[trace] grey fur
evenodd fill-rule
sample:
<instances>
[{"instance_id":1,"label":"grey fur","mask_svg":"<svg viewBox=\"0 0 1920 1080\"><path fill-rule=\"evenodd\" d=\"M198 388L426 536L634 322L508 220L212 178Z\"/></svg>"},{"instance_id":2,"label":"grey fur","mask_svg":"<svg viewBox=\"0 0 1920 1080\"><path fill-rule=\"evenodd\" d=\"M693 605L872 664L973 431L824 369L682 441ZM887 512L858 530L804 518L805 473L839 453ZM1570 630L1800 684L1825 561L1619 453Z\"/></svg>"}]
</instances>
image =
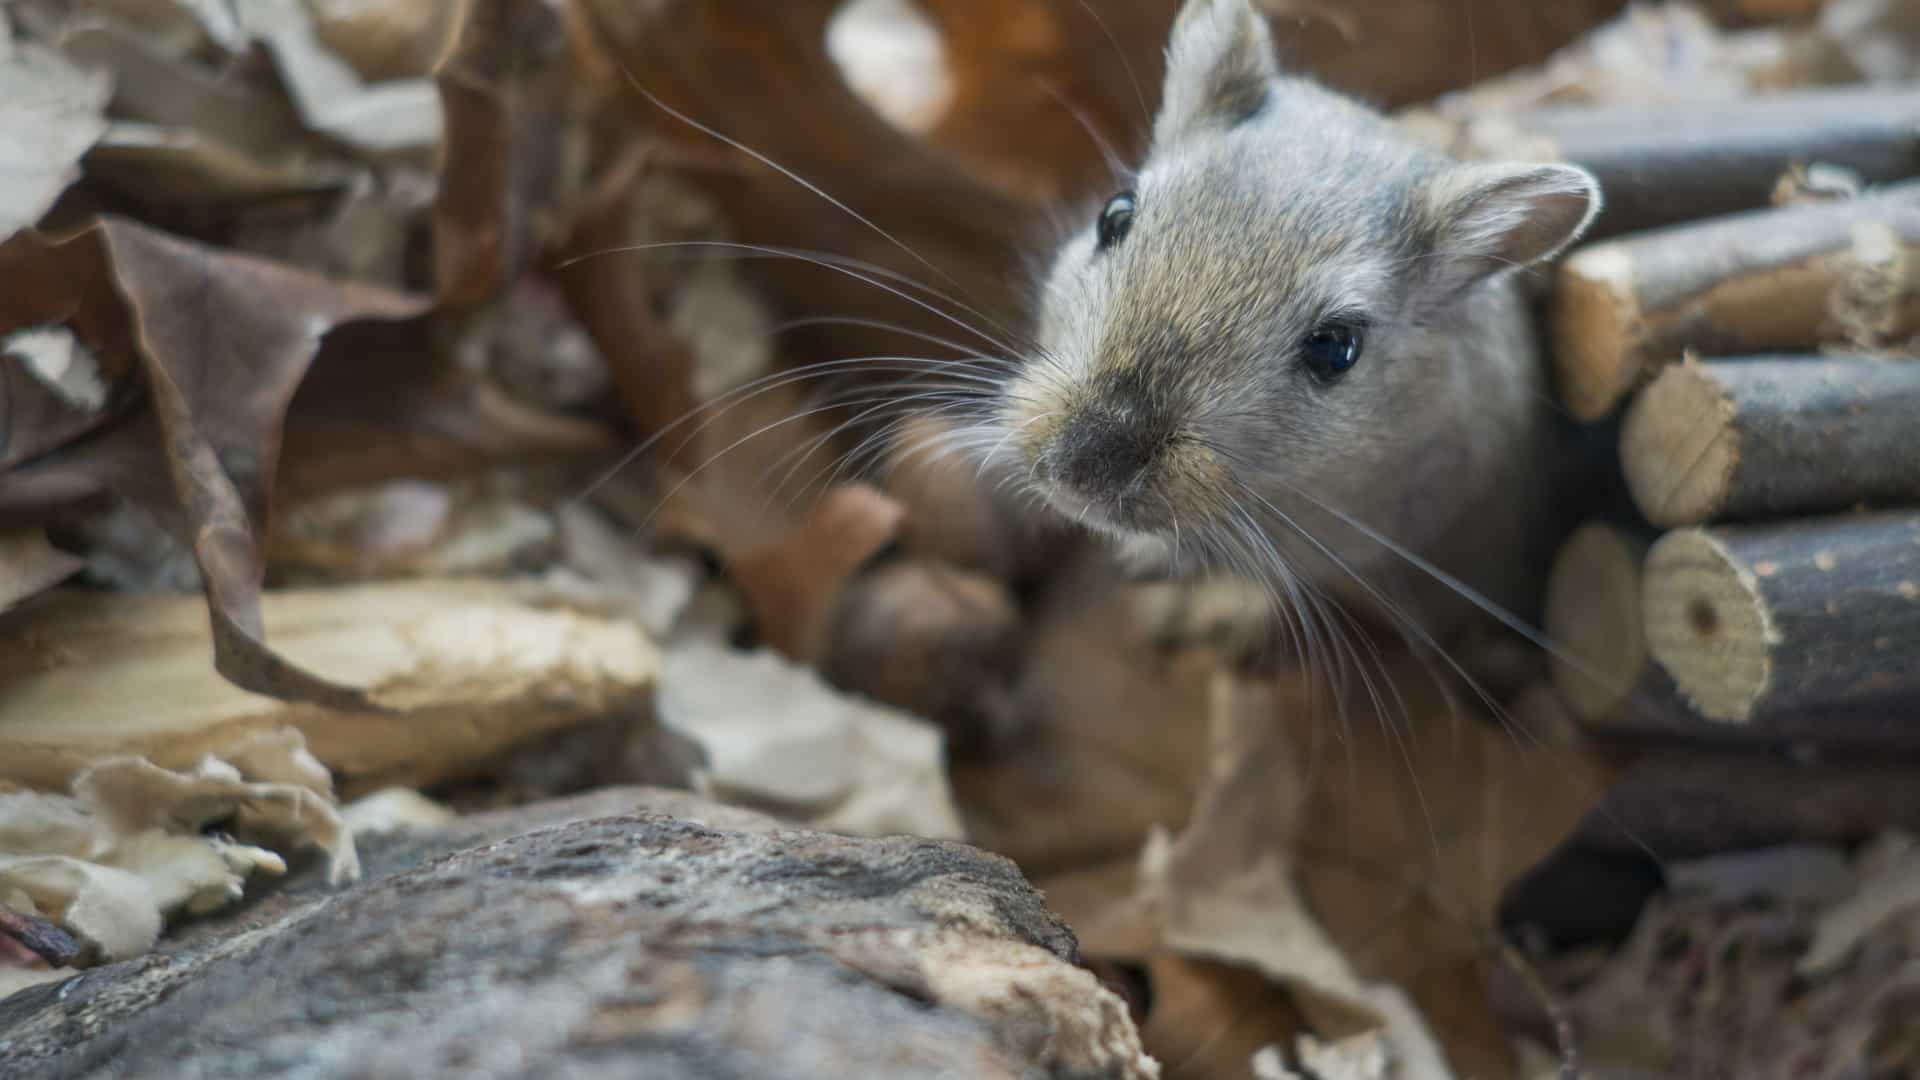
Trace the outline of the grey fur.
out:
<instances>
[{"instance_id":1,"label":"grey fur","mask_svg":"<svg viewBox=\"0 0 1920 1080\"><path fill-rule=\"evenodd\" d=\"M1059 247L1040 293L1036 354L1008 387L994 424L1024 472L1053 506L1119 538L1128 550L1172 558L1176 534L1188 553L1255 519L1292 573L1354 597L1352 575L1331 565L1319 544L1436 629L1464 609L1455 595L1340 519L1343 513L1437 564L1502 605L1525 608L1529 575L1540 560L1556 426L1531 324L1508 270L1555 254L1583 230L1599 206L1598 186L1583 170L1557 165L1462 165L1426 150L1362 105L1276 70L1264 22L1241 0L1190 0L1176 21L1153 148L1136 181L1137 209L1125 240L1097 253L1093 222ZM1298 361L1298 342L1333 315L1366 323L1359 364L1332 385L1318 383ZM1088 467L1085 453L1146 460L1145 469ZM1282 513L1312 534L1316 545L1279 520Z\"/></svg>"}]
</instances>

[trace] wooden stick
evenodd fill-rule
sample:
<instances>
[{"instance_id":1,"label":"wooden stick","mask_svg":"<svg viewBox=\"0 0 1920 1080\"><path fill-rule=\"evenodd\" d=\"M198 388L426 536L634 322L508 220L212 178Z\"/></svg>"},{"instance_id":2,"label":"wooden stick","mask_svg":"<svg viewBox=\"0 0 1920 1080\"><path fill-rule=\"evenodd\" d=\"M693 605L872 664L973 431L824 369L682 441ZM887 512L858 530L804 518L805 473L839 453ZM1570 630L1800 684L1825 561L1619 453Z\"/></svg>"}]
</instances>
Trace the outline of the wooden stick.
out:
<instances>
[{"instance_id":1,"label":"wooden stick","mask_svg":"<svg viewBox=\"0 0 1920 1080\"><path fill-rule=\"evenodd\" d=\"M1739 101L1664 107L1653 113L1647 106L1553 107L1475 120L1469 132L1470 145L1483 154L1555 158L1586 167L1600 180L1606 204L1588 235L1590 239L1770 206L1777 181L1793 167L1817 164L1843 167L1871 185L1920 176L1920 90L1846 86L1767 95Z\"/></svg>"},{"instance_id":2,"label":"wooden stick","mask_svg":"<svg viewBox=\"0 0 1920 1080\"><path fill-rule=\"evenodd\" d=\"M1920 182L1908 182L1851 200L1751 212L1653 231L1583 248L1561 263L1552 316L1560 394L1575 417L1586 422L1603 418L1656 366L1677 360L1688 350L1715 356L1799 350L1830 342L1852 342L1863 347L1900 340L1920 332L1920 291L1910 281L1920 263Z\"/></svg>"},{"instance_id":3,"label":"wooden stick","mask_svg":"<svg viewBox=\"0 0 1920 1080\"><path fill-rule=\"evenodd\" d=\"M1591 732L1640 736L1675 736L1727 746L1813 742L1829 747L1913 748L1920 745L1920 725L1904 723L1902 714L1869 704L1800 709L1737 726L1708 719L1687 702L1671 675L1653 657L1647 638L1643 599L1645 559L1656 533L1594 520L1573 531L1558 553L1548 582L1544 629L1563 656L1552 659L1552 679L1557 698L1580 724Z\"/></svg>"},{"instance_id":4,"label":"wooden stick","mask_svg":"<svg viewBox=\"0 0 1920 1080\"><path fill-rule=\"evenodd\" d=\"M1644 638L1641 605L1641 568L1653 537L1600 521L1583 524L1568 537L1557 554L1548 578L1543 623L1548 637L1562 654L1550 658L1553 686L1568 710L1584 723L1606 726L1633 700L1645 675L1652 669Z\"/></svg>"},{"instance_id":5,"label":"wooden stick","mask_svg":"<svg viewBox=\"0 0 1920 1080\"><path fill-rule=\"evenodd\" d=\"M1628 411L1621 431L1620 460L1636 504L1651 523L1668 527L1722 520L1837 510L1858 504L1920 501L1920 444L1914 423L1920 415L1920 365L1867 358L1768 357L1675 365L1666 369L1642 392Z\"/></svg>"},{"instance_id":6,"label":"wooden stick","mask_svg":"<svg viewBox=\"0 0 1920 1080\"><path fill-rule=\"evenodd\" d=\"M1890 718L1920 724L1920 513L1906 512L1796 520L1774 525L1681 530L1667 534L1648 553L1642 595L1647 640L1653 656L1671 674L1683 698L1708 719L1744 726L1806 710L1853 706L1881 709Z\"/></svg>"}]
</instances>

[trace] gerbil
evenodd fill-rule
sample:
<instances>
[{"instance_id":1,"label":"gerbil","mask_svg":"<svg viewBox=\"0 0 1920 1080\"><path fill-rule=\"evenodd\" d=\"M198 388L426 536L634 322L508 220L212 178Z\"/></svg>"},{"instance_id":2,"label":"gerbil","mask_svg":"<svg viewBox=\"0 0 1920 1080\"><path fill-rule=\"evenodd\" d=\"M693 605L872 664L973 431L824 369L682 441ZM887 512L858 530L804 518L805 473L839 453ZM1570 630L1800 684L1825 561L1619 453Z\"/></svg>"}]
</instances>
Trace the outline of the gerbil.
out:
<instances>
[{"instance_id":1,"label":"gerbil","mask_svg":"<svg viewBox=\"0 0 1920 1080\"><path fill-rule=\"evenodd\" d=\"M1162 102L1137 179L1056 250L1040 290L1034 349L1002 389L983 437L1049 505L1115 538L1137 558L1276 571L1288 592L1300 584L1380 603L1436 636L1474 608L1458 585L1506 611L1528 611L1547 551L1551 468L1561 439L1531 321L1511 272L1553 256L1582 233L1600 205L1597 183L1585 170L1554 164L1461 164L1424 147L1364 106L1278 70L1265 21L1243 0L1188 0L1172 28Z\"/></svg>"}]
</instances>

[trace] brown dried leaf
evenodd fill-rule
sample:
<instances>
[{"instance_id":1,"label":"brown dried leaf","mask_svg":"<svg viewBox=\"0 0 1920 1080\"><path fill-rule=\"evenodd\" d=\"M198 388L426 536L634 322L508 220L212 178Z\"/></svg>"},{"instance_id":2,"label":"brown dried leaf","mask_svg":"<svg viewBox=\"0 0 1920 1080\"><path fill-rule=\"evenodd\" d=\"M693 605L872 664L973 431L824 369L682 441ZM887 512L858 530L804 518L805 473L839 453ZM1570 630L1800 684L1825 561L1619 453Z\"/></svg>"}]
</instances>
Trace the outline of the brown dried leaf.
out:
<instances>
[{"instance_id":1,"label":"brown dried leaf","mask_svg":"<svg viewBox=\"0 0 1920 1080\"><path fill-rule=\"evenodd\" d=\"M954 784L974 842L1012 857L1032 876L1133 856L1154 827L1176 828L1185 822L1207 768L1208 749L1203 733L1210 657L1197 653L1166 659L1132 624L1128 592L1099 566L1082 563L1064 568L1030 616L1022 676L1015 690L1016 733L991 758L953 764Z\"/></svg>"},{"instance_id":2,"label":"brown dried leaf","mask_svg":"<svg viewBox=\"0 0 1920 1080\"><path fill-rule=\"evenodd\" d=\"M138 348L117 336L94 349L109 365L137 361L153 408L147 418L79 448L69 459L26 472L28 484L62 474L77 487L111 488L154 509L178 508L209 598L216 668L238 686L273 696L350 708L369 704L357 690L328 682L287 663L265 646L258 593L264 569L257 541L264 528L287 407L328 331L357 320L404 320L421 314L427 305L415 297L331 281L251 257L217 251L112 218L58 241L24 234L0 249L0 264L11 263L35 303L7 309L0 331L59 314L60 296L69 289L96 299L109 287L125 301L124 319ZM70 323L83 340L100 341L100 311L83 308ZM165 447L164 480L150 447Z\"/></svg>"},{"instance_id":3,"label":"brown dried leaf","mask_svg":"<svg viewBox=\"0 0 1920 1080\"><path fill-rule=\"evenodd\" d=\"M1397 985L1413 997L1460 1075L1511 1076L1510 1050L1483 990L1493 913L1506 887L1567 837L1603 795L1609 768L1582 745L1541 740L1538 732L1512 733L1453 706L1426 670L1410 657L1391 658L1378 674L1395 688L1381 693L1387 711L1376 711L1355 687L1337 732L1328 730L1330 696L1296 673L1266 676L1223 674L1216 690L1213 739L1217 769L1167 867L1169 938L1212 942L1210 954L1257 963L1271 973L1285 960L1264 954L1282 927L1263 923L1274 904L1240 902L1217 908L1266 873L1277 889L1295 875L1311 910L1360 980Z\"/></svg>"},{"instance_id":4,"label":"brown dried leaf","mask_svg":"<svg viewBox=\"0 0 1920 1080\"><path fill-rule=\"evenodd\" d=\"M729 560L729 570L743 592L763 640L788 656L809 663L819 655L834 608L850 579L896 538L905 509L881 492L862 483L835 488L822 497L796 529L766 544L744 539L744 550Z\"/></svg>"},{"instance_id":5,"label":"brown dried leaf","mask_svg":"<svg viewBox=\"0 0 1920 1080\"><path fill-rule=\"evenodd\" d=\"M622 444L602 425L527 408L475 373L458 365L440 344L439 326L433 318L389 323L366 322L344 327L333 336L294 399L287 421L285 459L281 479L290 495L302 496L380 482L400 475L427 480L457 477L487 466L515 463L601 461L618 454Z\"/></svg>"},{"instance_id":6,"label":"brown dried leaf","mask_svg":"<svg viewBox=\"0 0 1920 1080\"><path fill-rule=\"evenodd\" d=\"M445 126L443 183L434 212L436 294L446 304L475 303L502 289L515 278L554 224L555 202L561 197L572 118L567 110L573 85L565 0L475 0L469 4L451 50L436 72Z\"/></svg>"}]
</instances>

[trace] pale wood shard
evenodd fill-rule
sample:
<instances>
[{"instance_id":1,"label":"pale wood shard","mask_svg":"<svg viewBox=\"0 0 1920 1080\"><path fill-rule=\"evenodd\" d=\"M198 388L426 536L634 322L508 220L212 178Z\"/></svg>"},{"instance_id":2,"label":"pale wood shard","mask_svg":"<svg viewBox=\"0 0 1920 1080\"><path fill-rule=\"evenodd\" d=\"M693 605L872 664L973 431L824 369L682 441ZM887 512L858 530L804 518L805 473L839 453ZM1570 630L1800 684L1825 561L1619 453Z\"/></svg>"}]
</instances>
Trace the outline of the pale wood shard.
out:
<instances>
[{"instance_id":1,"label":"pale wood shard","mask_svg":"<svg viewBox=\"0 0 1920 1080\"><path fill-rule=\"evenodd\" d=\"M1606 203L1588 235L1590 239L1768 207L1779 178L1793 168L1816 164L1844 169L1868 184L1895 182L1920 174L1920 90L1874 86L1817 87L1738 100L1671 104L1655 111L1645 106L1552 107L1477 119L1469 130L1470 143L1483 153L1555 157L1588 169L1600 180Z\"/></svg>"},{"instance_id":2,"label":"pale wood shard","mask_svg":"<svg viewBox=\"0 0 1920 1080\"><path fill-rule=\"evenodd\" d=\"M1561 263L1551 319L1560 396L1577 419L1594 422L1607 416L1652 370L1692 352L1717 356L1800 350L1830 343L1892 343L1920 332L1920 291L1904 280L1920 249L1920 182L1906 182L1855 199L1748 212L1654 230L1583 248Z\"/></svg>"},{"instance_id":3,"label":"pale wood shard","mask_svg":"<svg viewBox=\"0 0 1920 1080\"><path fill-rule=\"evenodd\" d=\"M165 768L184 768L253 734L293 726L304 733L313 755L332 770L345 797L393 784L419 787L474 773L515 744L593 720L645 708L659 662L653 644L632 624L560 610L540 610L516 601L502 584L441 580L266 594L264 619L287 656L345 684L363 688L386 713L341 711L283 702L236 688L212 667L205 605L194 596L102 594L57 590L0 617L0 780L57 790L89 763L112 754L139 754Z\"/></svg>"},{"instance_id":4,"label":"pale wood shard","mask_svg":"<svg viewBox=\"0 0 1920 1080\"><path fill-rule=\"evenodd\" d=\"M1843 509L1860 503L1890 505L1920 501L1920 441L1915 440L1915 418L1920 416L1920 365L1867 358L1766 357L1680 365L1666 369L1640 394L1625 416L1621 434L1621 464L1637 505L1652 523L1665 527Z\"/></svg>"},{"instance_id":5,"label":"pale wood shard","mask_svg":"<svg viewBox=\"0 0 1920 1080\"><path fill-rule=\"evenodd\" d=\"M1774 718L1827 708L1873 707L1893 720L1911 716L1920 699L1920 665L1913 662L1914 643L1920 641L1920 513L1906 512L1800 519L1776 524L1673 531L1657 542L1648 555L1641 594L1650 652L1671 675L1682 696L1707 719L1738 725L1757 725Z\"/></svg>"}]
</instances>

